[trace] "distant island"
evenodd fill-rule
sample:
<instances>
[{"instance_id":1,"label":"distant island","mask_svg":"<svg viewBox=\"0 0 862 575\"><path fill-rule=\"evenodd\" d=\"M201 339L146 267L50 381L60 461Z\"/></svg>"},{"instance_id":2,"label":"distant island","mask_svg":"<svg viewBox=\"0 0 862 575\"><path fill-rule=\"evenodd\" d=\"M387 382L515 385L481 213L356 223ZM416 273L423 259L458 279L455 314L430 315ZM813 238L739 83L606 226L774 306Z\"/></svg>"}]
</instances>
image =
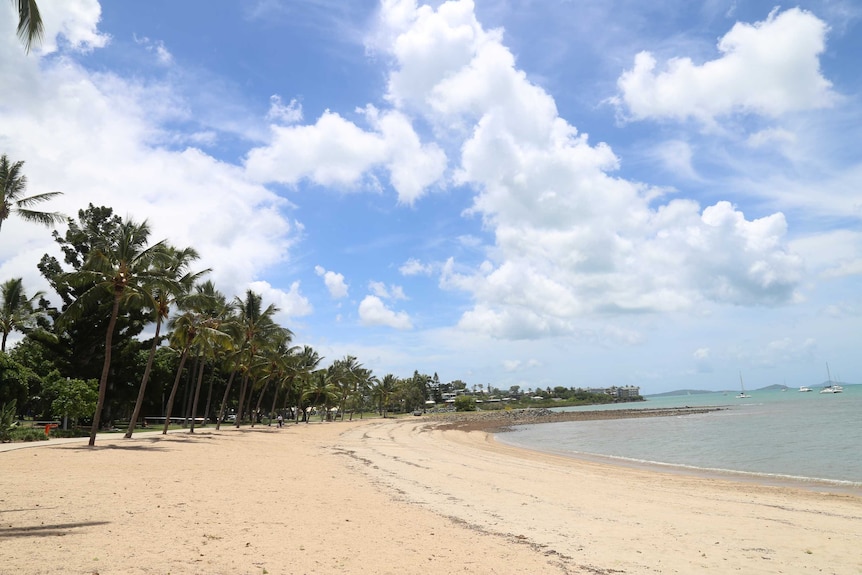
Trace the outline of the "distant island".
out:
<instances>
[{"instance_id":1,"label":"distant island","mask_svg":"<svg viewBox=\"0 0 862 575\"><path fill-rule=\"evenodd\" d=\"M652 398L687 395L697 395L736 392L739 390L706 390L683 389L679 390L653 394L644 394L643 398ZM779 391L787 389L791 389L795 390L796 388L781 384L771 385L751 390L749 392L770 391ZM828 386L838 382L825 381L819 384L814 384L808 387L815 389ZM841 382L841 385L856 385L851 383Z\"/></svg>"}]
</instances>

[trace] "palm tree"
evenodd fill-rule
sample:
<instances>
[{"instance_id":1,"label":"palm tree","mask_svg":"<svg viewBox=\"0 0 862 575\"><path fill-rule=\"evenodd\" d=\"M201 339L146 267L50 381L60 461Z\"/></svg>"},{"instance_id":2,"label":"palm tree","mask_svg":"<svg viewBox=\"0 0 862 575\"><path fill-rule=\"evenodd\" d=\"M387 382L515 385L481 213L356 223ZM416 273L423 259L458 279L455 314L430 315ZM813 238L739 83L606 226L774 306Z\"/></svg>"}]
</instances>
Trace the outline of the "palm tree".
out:
<instances>
[{"instance_id":1,"label":"palm tree","mask_svg":"<svg viewBox=\"0 0 862 575\"><path fill-rule=\"evenodd\" d=\"M386 413L389 402L392 396L397 392L399 385L399 381L397 377L392 374L388 374L384 376L382 380L378 381L372 392L375 398L377 399L380 411L385 419L386 417Z\"/></svg>"},{"instance_id":2,"label":"palm tree","mask_svg":"<svg viewBox=\"0 0 862 575\"><path fill-rule=\"evenodd\" d=\"M329 416L329 407L339 399L339 390L329 376L328 370L322 369L316 371L311 374L311 385L304 391L302 399L307 402L309 406L322 407L321 420Z\"/></svg>"},{"instance_id":3,"label":"palm tree","mask_svg":"<svg viewBox=\"0 0 862 575\"><path fill-rule=\"evenodd\" d=\"M211 349L228 345L229 336L222 330L226 310L221 308L224 304L224 296L215 289L211 280L195 287L195 292L181 299L180 304L184 312L170 321L172 332L170 338L172 347L180 351L180 362L166 407L165 422L162 433L166 435L169 425L173 406L185 363L191 350L195 348L199 358L206 355Z\"/></svg>"},{"instance_id":4,"label":"palm tree","mask_svg":"<svg viewBox=\"0 0 862 575\"><path fill-rule=\"evenodd\" d=\"M153 286L153 290L145 294L149 300L148 305L153 309L156 323L155 332L133 412L125 438L131 438L141 411L150 374L156 350L160 342L160 332L163 322L168 316L171 306L175 301L188 293L195 281L210 270L193 273L187 271L188 265L199 257L196 251L191 248L178 249L171 246L165 246L166 258L158 270L163 276L158 284Z\"/></svg>"},{"instance_id":5,"label":"palm tree","mask_svg":"<svg viewBox=\"0 0 862 575\"><path fill-rule=\"evenodd\" d=\"M59 318L60 326L73 319L78 319L107 297L111 297L113 302L105 338L105 354L99 387L99 396L90 435L89 445L93 447L100 422L101 411L104 405L111 362L112 340L121 305L132 303L143 303L150 286L159 284L163 276L157 264L165 254L164 241L147 247L150 230L147 221L138 224L132 221L123 221L116 229L112 237L100 238L80 270L65 274L65 279L70 285L85 288L81 295L69 305Z\"/></svg>"},{"instance_id":6,"label":"palm tree","mask_svg":"<svg viewBox=\"0 0 862 575\"><path fill-rule=\"evenodd\" d=\"M332 377L333 381L340 391L340 401L339 408L341 411L341 419L343 420L349 396L354 393L357 388L359 380L359 371L363 369L361 364L357 363L357 358L348 354L343 359L333 363Z\"/></svg>"},{"instance_id":7,"label":"palm tree","mask_svg":"<svg viewBox=\"0 0 862 575\"><path fill-rule=\"evenodd\" d=\"M0 228L6 219L14 212L24 220L42 224L48 226L62 222L64 218L63 214L37 211L29 209L30 206L46 201L62 193L60 192L50 192L28 196L24 196L27 184L27 178L22 172L23 161L10 163L7 157L4 153L0 158Z\"/></svg>"},{"instance_id":8,"label":"palm tree","mask_svg":"<svg viewBox=\"0 0 862 575\"><path fill-rule=\"evenodd\" d=\"M235 426L240 426L246 394L249 381L252 375L252 366L260 362L259 351L264 345L269 335L281 328L271 319L279 309L271 304L262 311L262 296L255 293L251 290L247 290L245 300L235 298L235 305L239 311L237 319L241 333L242 342L240 346L242 353L240 358L243 375L241 386ZM255 384L252 379L252 390Z\"/></svg>"},{"instance_id":9,"label":"palm tree","mask_svg":"<svg viewBox=\"0 0 862 575\"><path fill-rule=\"evenodd\" d=\"M17 28L17 35L24 45L28 54L34 41L40 41L43 33L43 28L41 16L35 0L17 0L17 7L19 15L19 20Z\"/></svg>"},{"instance_id":10,"label":"palm tree","mask_svg":"<svg viewBox=\"0 0 862 575\"><path fill-rule=\"evenodd\" d=\"M302 408L302 397L305 390L304 385L310 378L310 374L316 370L323 358L311 347L307 345L299 353L291 357L291 372L287 384L285 402L288 398L288 394L292 391L297 401L295 408L294 415L295 423L299 423L299 413Z\"/></svg>"},{"instance_id":11,"label":"palm tree","mask_svg":"<svg viewBox=\"0 0 862 575\"><path fill-rule=\"evenodd\" d=\"M288 378L291 356L298 348L290 346L293 335L291 331L285 328L281 329L273 333L271 340L263 352L266 362L261 379L263 383L258 399L255 411L259 413L262 401L270 383L274 384L272 404L269 411L270 425L274 415L276 401L284 381Z\"/></svg>"},{"instance_id":12,"label":"palm tree","mask_svg":"<svg viewBox=\"0 0 862 575\"><path fill-rule=\"evenodd\" d=\"M2 343L0 343L0 352L5 352L8 334L14 331L24 331L30 327L34 318L38 314L35 310L34 301L44 294L40 291L35 293L32 297L28 298L22 286L22 278L13 278L0 285L0 331L2 331Z\"/></svg>"}]
</instances>

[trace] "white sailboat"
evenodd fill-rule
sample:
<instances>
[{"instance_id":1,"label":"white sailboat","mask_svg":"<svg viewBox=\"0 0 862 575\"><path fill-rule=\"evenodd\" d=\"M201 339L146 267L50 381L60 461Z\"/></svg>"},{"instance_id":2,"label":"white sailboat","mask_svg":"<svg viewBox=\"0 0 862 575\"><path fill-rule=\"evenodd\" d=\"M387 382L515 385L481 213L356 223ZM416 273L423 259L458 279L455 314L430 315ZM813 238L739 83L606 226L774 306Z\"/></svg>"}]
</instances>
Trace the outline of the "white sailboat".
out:
<instances>
[{"instance_id":1,"label":"white sailboat","mask_svg":"<svg viewBox=\"0 0 862 575\"><path fill-rule=\"evenodd\" d=\"M828 362L826 363L828 379L827 386L822 388L819 393L824 394L830 394L841 393L844 391L842 386L832 382L831 375L829 369Z\"/></svg>"},{"instance_id":2,"label":"white sailboat","mask_svg":"<svg viewBox=\"0 0 862 575\"><path fill-rule=\"evenodd\" d=\"M743 380L740 371L740 376L741 392L735 396L735 397L739 399L744 398L750 398L751 396L746 393L745 390Z\"/></svg>"}]
</instances>

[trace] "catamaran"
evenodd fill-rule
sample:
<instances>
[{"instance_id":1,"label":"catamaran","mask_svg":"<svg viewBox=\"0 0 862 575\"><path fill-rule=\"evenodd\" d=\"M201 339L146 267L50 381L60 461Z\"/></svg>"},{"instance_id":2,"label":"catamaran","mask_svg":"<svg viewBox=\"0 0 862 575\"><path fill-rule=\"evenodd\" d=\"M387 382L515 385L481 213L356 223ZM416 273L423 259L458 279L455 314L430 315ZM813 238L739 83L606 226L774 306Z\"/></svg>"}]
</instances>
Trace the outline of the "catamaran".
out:
<instances>
[{"instance_id":1,"label":"catamaran","mask_svg":"<svg viewBox=\"0 0 862 575\"><path fill-rule=\"evenodd\" d=\"M826 363L827 369L828 380L827 385L821 389L819 393L824 394L828 394L841 393L844 391L842 386L832 382L831 378L831 374L829 370L828 362Z\"/></svg>"},{"instance_id":2,"label":"catamaran","mask_svg":"<svg viewBox=\"0 0 862 575\"><path fill-rule=\"evenodd\" d=\"M751 396L747 394L746 394L742 377L740 371L740 376L741 392L734 397L739 398L750 398Z\"/></svg>"}]
</instances>

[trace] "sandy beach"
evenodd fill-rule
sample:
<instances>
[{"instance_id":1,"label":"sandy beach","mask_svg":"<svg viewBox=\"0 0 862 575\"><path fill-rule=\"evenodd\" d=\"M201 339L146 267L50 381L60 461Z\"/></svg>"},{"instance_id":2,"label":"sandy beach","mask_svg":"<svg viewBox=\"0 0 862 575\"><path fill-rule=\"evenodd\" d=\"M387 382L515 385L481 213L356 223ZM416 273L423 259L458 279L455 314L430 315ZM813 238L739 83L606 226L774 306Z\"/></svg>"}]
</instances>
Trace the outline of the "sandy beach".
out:
<instances>
[{"instance_id":1,"label":"sandy beach","mask_svg":"<svg viewBox=\"0 0 862 575\"><path fill-rule=\"evenodd\" d=\"M433 419L415 417L221 430L200 429L194 434L137 434L133 440L100 437L96 448L53 440L44 445L0 453L0 574L116 574L497 573L631 573L859 574L862 570L862 493L827 493L808 488L770 486L607 465L518 449L500 444L482 430L448 429Z\"/></svg>"}]
</instances>

